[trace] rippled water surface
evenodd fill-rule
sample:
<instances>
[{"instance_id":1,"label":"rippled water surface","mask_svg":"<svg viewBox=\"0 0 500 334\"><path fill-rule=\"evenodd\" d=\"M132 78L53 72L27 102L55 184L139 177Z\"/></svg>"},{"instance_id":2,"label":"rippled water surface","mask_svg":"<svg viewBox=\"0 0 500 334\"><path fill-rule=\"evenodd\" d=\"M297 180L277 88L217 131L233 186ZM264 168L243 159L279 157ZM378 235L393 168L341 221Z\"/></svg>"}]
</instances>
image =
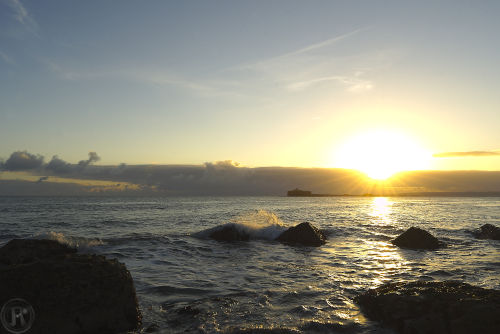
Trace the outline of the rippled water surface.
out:
<instances>
[{"instance_id":1,"label":"rippled water surface","mask_svg":"<svg viewBox=\"0 0 500 334\"><path fill-rule=\"evenodd\" d=\"M227 332L253 328L280 329L308 333L391 333L365 318L352 300L356 294L389 281L428 280L458 280L484 287L500 289L500 241L474 239L470 232L486 223L500 225L500 198L296 198L274 197L110 198L5 198L0 198L0 245L13 238L42 237L56 239L79 247L82 252L94 252L115 258L127 265L134 279L144 319L144 329L156 324L159 333L198 332ZM286 246L271 240L287 227L303 221L310 221L328 234L328 244L318 248ZM390 240L411 226L418 226L427 230L445 242L448 247L432 252L399 249L391 244ZM254 239L247 242L224 243L206 239L200 232L232 221L251 233Z\"/></svg>"}]
</instances>

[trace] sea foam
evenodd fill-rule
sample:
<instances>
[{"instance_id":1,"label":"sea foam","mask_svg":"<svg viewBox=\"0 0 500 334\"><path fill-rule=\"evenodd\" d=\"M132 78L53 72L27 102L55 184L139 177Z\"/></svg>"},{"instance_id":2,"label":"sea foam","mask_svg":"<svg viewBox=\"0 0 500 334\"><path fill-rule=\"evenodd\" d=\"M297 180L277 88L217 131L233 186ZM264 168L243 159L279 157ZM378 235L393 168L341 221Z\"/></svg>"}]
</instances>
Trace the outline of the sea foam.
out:
<instances>
[{"instance_id":1,"label":"sea foam","mask_svg":"<svg viewBox=\"0 0 500 334\"><path fill-rule=\"evenodd\" d=\"M76 237L72 236L66 235L60 232L49 231L45 233L40 233L33 236L33 238L38 239L46 239L58 241L59 243L69 245L67 246L83 249L102 245L105 243L101 239L95 238Z\"/></svg>"},{"instance_id":2,"label":"sea foam","mask_svg":"<svg viewBox=\"0 0 500 334\"><path fill-rule=\"evenodd\" d=\"M208 238L209 235L228 226L234 226L242 234L249 235L250 239L270 240L274 240L283 232L288 228L282 220L278 218L276 214L265 210L258 210L252 212L246 213L238 216L230 220L229 222L192 234L192 236L199 238Z\"/></svg>"}]
</instances>

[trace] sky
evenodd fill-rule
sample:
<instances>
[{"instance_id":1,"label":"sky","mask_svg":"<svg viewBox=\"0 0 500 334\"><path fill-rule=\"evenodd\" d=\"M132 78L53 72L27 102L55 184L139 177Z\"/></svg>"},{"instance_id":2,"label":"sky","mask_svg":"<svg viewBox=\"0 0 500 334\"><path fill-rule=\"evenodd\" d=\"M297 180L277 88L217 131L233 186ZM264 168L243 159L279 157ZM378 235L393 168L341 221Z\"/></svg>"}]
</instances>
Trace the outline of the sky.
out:
<instances>
[{"instance_id":1,"label":"sky","mask_svg":"<svg viewBox=\"0 0 500 334\"><path fill-rule=\"evenodd\" d=\"M425 167L415 163L416 169L500 171L500 33L500 1L113 1L58 1L0 0L0 158L6 161L13 152L25 151L44 156L47 163L54 155L75 165L93 151L99 155L98 165L140 164L199 165L209 162L233 160L244 166L320 167L357 168L348 164L354 155L357 164L369 164L378 159L350 144L367 134L388 131L400 133L431 156ZM400 140L397 136L380 145L394 148L388 155L400 156L408 145L393 145ZM350 158L341 155L347 150Z\"/></svg>"}]
</instances>

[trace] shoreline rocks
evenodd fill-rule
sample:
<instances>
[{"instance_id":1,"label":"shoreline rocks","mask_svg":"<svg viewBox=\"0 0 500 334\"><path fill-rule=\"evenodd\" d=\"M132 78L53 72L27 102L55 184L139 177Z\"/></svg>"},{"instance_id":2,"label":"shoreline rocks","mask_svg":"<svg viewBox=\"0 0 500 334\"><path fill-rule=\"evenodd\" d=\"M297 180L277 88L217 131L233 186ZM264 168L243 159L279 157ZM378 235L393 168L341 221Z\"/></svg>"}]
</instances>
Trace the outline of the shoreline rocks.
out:
<instances>
[{"instance_id":1,"label":"shoreline rocks","mask_svg":"<svg viewBox=\"0 0 500 334\"><path fill-rule=\"evenodd\" d=\"M274 240L291 245L310 246L320 246L326 243L326 237L323 232L308 222L305 222L289 228L283 232L276 238ZM251 235L248 232L241 228L237 224L229 223L220 227L210 231L208 237L217 241L229 242L240 241L247 241L251 239Z\"/></svg>"},{"instance_id":2,"label":"shoreline rocks","mask_svg":"<svg viewBox=\"0 0 500 334\"><path fill-rule=\"evenodd\" d=\"M402 248L415 249L434 250L445 245L435 237L428 232L422 229L415 227L410 227L409 229L390 242L397 246Z\"/></svg>"},{"instance_id":3,"label":"shoreline rocks","mask_svg":"<svg viewBox=\"0 0 500 334\"><path fill-rule=\"evenodd\" d=\"M48 258L55 258L69 254L73 254L78 251L74 248L70 247L53 240L43 239L12 239L0 249L0 264L9 265L28 263Z\"/></svg>"},{"instance_id":4,"label":"shoreline rocks","mask_svg":"<svg viewBox=\"0 0 500 334\"><path fill-rule=\"evenodd\" d=\"M474 236L479 239L485 239L500 240L500 228L490 224L483 224L478 231L473 232Z\"/></svg>"},{"instance_id":5,"label":"shoreline rocks","mask_svg":"<svg viewBox=\"0 0 500 334\"><path fill-rule=\"evenodd\" d=\"M28 333L62 333L66 334L103 333L120 333L140 328L141 318L132 278L125 265L115 260L110 260L101 255L76 254L76 250L52 240L13 239L0 249L0 306L15 298L22 298L34 307L35 319Z\"/></svg>"},{"instance_id":6,"label":"shoreline rocks","mask_svg":"<svg viewBox=\"0 0 500 334\"><path fill-rule=\"evenodd\" d=\"M492 334L497 333L500 326L500 290L486 289L455 281L433 282L416 281L408 283L390 283L357 296L354 300L369 319L379 321L383 326L391 328L402 334L412 334L475 333Z\"/></svg>"},{"instance_id":7,"label":"shoreline rocks","mask_svg":"<svg viewBox=\"0 0 500 334\"><path fill-rule=\"evenodd\" d=\"M294 245L313 246L320 246L326 243L326 237L323 232L308 222L304 222L290 228L285 231L277 238L275 240L285 243Z\"/></svg>"},{"instance_id":8,"label":"shoreline rocks","mask_svg":"<svg viewBox=\"0 0 500 334\"><path fill-rule=\"evenodd\" d=\"M218 229L210 233L209 236L211 238L218 241L248 241L250 238L249 234L245 233L245 232L238 229L235 224L228 224L219 229Z\"/></svg>"}]
</instances>

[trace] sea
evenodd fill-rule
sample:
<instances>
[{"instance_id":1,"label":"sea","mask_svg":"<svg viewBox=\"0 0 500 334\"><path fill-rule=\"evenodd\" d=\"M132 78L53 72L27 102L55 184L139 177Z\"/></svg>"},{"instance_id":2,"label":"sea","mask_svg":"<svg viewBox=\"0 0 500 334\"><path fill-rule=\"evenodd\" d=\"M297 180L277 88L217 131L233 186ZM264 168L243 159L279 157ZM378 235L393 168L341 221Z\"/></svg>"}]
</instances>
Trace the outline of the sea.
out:
<instances>
[{"instance_id":1,"label":"sea","mask_svg":"<svg viewBox=\"0 0 500 334\"><path fill-rule=\"evenodd\" d=\"M353 298L360 293L388 282L456 280L487 288L500 289L500 241L475 239L472 232L487 222L500 227L500 198L396 197L145 197L138 198L103 197L0 197L0 246L14 238L49 238L77 247L79 252L100 254L124 262L133 277L143 318L143 326L139 332L180 333L393 333L365 317ZM272 240L287 228L306 220L327 233L328 242L322 247L289 246ZM397 248L390 241L411 226L422 227L446 243L448 247L433 251L417 251ZM232 222L252 236L250 241L220 242L207 238L207 230L222 226Z\"/></svg>"}]
</instances>

